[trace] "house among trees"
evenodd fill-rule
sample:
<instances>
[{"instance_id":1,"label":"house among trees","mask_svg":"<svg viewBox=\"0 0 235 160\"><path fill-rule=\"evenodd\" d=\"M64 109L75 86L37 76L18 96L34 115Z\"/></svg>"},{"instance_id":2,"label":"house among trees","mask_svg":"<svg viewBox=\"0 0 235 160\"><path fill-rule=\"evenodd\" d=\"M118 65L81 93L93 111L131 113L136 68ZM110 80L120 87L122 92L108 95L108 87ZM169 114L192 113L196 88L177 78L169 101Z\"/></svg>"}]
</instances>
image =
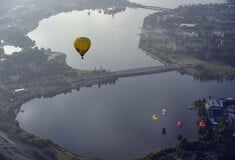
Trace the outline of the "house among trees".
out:
<instances>
[{"instance_id":1,"label":"house among trees","mask_svg":"<svg viewBox=\"0 0 235 160\"><path fill-rule=\"evenodd\" d=\"M20 89L16 89L11 93L15 94L19 94L28 92L28 90L24 88L18 88Z\"/></svg>"},{"instance_id":2,"label":"house among trees","mask_svg":"<svg viewBox=\"0 0 235 160\"><path fill-rule=\"evenodd\" d=\"M231 123L232 123L234 130L235 128L235 99L231 98L228 98L224 100L224 105L226 109L225 110L225 111L227 115L227 120Z\"/></svg>"},{"instance_id":3,"label":"house among trees","mask_svg":"<svg viewBox=\"0 0 235 160\"><path fill-rule=\"evenodd\" d=\"M227 98L213 99L209 98L206 100L206 104L205 106L208 111L208 118L211 123L212 124L216 126L217 126L219 122L224 121L229 123L233 125L233 126L235 130L235 99L233 98Z\"/></svg>"},{"instance_id":4,"label":"house among trees","mask_svg":"<svg viewBox=\"0 0 235 160\"><path fill-rule=\"evenodd\" d=\"M206 108L208 111L208 117L210 121L213 125L217 125L221 118L223 118L223 112L224 114L223 107L224 109L223 102L222 100L213 99L209 98L206 103Z\"/></svg>"}]
</instances>

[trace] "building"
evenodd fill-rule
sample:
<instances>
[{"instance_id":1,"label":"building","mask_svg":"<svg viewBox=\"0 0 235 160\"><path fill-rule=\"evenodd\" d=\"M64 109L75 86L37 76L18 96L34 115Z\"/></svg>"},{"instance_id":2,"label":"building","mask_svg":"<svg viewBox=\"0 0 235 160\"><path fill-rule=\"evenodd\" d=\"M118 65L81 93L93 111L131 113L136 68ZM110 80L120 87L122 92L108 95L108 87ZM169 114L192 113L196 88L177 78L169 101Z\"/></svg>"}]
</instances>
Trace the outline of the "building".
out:
<instances>
[{"instance_id":1,"label":"building","mask_svg":"<svg viewBox=\"0 0 235 160\"><path fill-rule=\"evenodd\" d=\"M207 101L207 103L209 106L210 107L214 107L223 108L224 107L223 102L223 100L221 99L213 99L209 98Z\"/></svg>"},{"instance_id":2,"label":"building","mask_svg":"<svg viewBox=\"0 0 235 160\"><path fill-rule=\"evenodd\" d=\"M195 24L185 23L181 23L183 24L180 24L180 28L181 27L193 28L197 25Z\"/></svg>"},{"instance_id":3,"label":"building","mask_svg":"<svg viewBox=\"0 0 235 160\"><path fill-rule=\"evenodd\" d=\"M209 98L207 101L205 106L208 111L208 118L213 125L217 125L220 120L224 120L229 123L233 125L233 126L235 130L235 99L231 98L221 99L223 98L217 99L213 99Z\"/></svg>"},{"instance_id":4,"label":"building","mask_svg":"<svg viewBox=\"0 0 235 160\"><path fill-rule=\"evenodd\" d=\"M16 89L11 93L15 94L19 94L28 92L28 90L24 88L19 88L21 89Z\"/></svg>"},{"instance_id":5,"label":"building","mask_svg":"<svg viewBox=\"0 0 235 160\"><path fill-rule=\"evenodd\" d=\"M225 98L223 105L224 103L225 110L227 117L227 121L233 125L233 126L235 130L235 99L231 98L227 98L226 100Z\"/></svg>"},{"instance_id":6,"label":"building","mask_svg":"<svg viewBox=\"0 0 235 160\"><path fill-rule=\"evenodd\" d=\"M223 107L224 109L223 100L221 99L213 99L209 98L209 100L208 98L206 104L206 108L208 111L208 118L213 125L217 125L220 120L224 118L224 112Z\"/></svg>"}]
</instances>

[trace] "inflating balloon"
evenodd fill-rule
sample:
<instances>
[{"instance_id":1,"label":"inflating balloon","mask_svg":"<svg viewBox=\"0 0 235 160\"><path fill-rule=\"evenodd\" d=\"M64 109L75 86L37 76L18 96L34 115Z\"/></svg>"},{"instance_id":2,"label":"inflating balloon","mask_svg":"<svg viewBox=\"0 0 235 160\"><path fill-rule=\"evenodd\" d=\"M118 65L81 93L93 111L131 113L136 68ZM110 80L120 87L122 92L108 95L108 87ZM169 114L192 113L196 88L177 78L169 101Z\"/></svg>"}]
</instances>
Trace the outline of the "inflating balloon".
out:
<instances>
[{"instance_id":1,"label":"inflating balloon","mask_svg":"<svg viewBox=\"0 0 235 160\"><path fill-rule=\"evenodd\" d=\"M153 115L152 118L155 122L156 121L158 120L158 116L157 115Z\"/></svg>"},{"instance_id":2,"label":"inflating balloon","mask_svg":"<svg viewBox=\"0 0 235 160\"><path fill-rule=\"evenodd\" d=\"M183 122L182 121L178 121L177 125L178 125L179 128L182 128L183 126Z\"/></svg>"},{"instance_id":3,"label":"inflating balloon","mask_svg":"<svg viewBox=\"0 0 235 160\"><path fill-rule=\"evenodd\" d=\"M166 115L167 114L167 110L165 109L166 108L162 109L162 115Z\"/></svg>"},{"instance_id":4,"label":"inflating balloon","mask_svg":"<svg viewBox=\"0 0 235 160\"><path fill-rule=\"evenodd\" d=\"M203 121L202 120L199 124L200 129L201 128L205 128L206 127L206 123Z\"/></svg>"},{"instance_id":5,"label":"inflating balloon","mask_svg":"<svg viewBox=\"0 0 235 160\"><path fill-rule=\"evenodd\" d=\"M83 59L83 57L89 49L91 45L91 42L89 38L85 37L78 37L80 38L76 38L74 41L74 47L79 54L80 54L82 59Z\"/></svg>"}]
</instances>

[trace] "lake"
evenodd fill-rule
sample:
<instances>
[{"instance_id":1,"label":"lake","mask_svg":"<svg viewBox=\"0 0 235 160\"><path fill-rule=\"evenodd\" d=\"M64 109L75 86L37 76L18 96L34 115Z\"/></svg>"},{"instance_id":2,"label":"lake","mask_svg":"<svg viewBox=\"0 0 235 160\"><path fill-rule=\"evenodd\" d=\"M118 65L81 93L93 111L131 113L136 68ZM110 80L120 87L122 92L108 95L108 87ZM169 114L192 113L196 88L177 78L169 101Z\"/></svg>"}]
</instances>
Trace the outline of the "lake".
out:
<instances>
[{"instance_id":1,"label":"lake","mask_svg":"<svg viewBox=\"0 0 235 160\"><path fill-rule=\"evenodd\" d=\"M24 129L30 132L45 138L50 138L56 143L73 152L90 157L94 157L109 160L124 160L131 159L142 156L150 152L156 151L160 147L166 147L174 144L179 133L188 138L193 138L197 137L197 127L195 123L197 116L196 112L188 110L187 106L197 99L210 96L215 97L234 97L235 81L221 83L216 81L204 82L196 81L192 76L182 75L176 72L170 72L158 74L119 79L114 85L109 85L100 87L83 88L68 94L61 94L51 98L43 98L31 100L20 108L25 112L19 112L16 119L20 122L20 126ZM51 48L52 50L66 53L67 57L67 63L74 68L85 69L103 68L111 71L141 67L162 65L161 63L153 59L144 52L138 48L139 34L140 33L144 17L154 12L148 10L127 8L124 12L118 13L113 16L104 14L94 10L76 11L55 15L41 21L36 29L28 34L31 39L35 40L38 47ZM87 36L91 38L92 42L92 47L84 57L84 61L75 51L72 44L76 36ZM182 129L178 128L176 123L181 120L185 123ZM159 115L159 120L155 122L151 119L154 114ZM164 108L168 110L167 114L163 116L160 111ZM168 0L163 7L167 7L172 1ZM162 135L162 128L166 127L166 134ZM183 3L187 1L179 1Z\"/></svg>"},{"instance_id":2,"label":"lake","mask_svg":"<svg viewBox=\"0 0 235 160\"><path fill-rule=\"evenodd\" d=\"M138 48L139 38L138 34L140 34L144 17L153 12L148 10L138 9L128 9L124 12L119 13L113 16L97 12L88 10L82 11L75 11L67 13L62 13L43 20L39 23L39 27L35 31L28 33L29 37L35 40L38 47L50 48L53 50L66 53L67 57L67 63L74 68L85 69L97 69L104 68L111 71L125 69L161 65L159 62L146 55L145 53ZM91 48L85 56L83 61L73 47L73 42L77 36L85 36L91 38ZM90 12L90 15L87 13Z\"/></svg>"}]
</instances>

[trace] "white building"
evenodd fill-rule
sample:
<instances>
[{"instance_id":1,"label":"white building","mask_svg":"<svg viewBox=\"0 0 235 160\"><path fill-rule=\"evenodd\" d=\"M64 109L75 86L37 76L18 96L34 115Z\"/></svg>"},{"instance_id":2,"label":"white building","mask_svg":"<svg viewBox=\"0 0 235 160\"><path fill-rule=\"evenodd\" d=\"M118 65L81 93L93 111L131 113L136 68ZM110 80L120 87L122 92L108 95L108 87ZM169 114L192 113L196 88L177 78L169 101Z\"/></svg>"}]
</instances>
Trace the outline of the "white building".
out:
<instances>
[{"instance_id":1,"label":"white building","mask_svg":"<svg viewBox=\"0 0 235 160\"><path fill-rule=\"evenodd\" d=\"M196 24L184 23L180 24L180 27L184 27L193 28L197 25Z\"/></svg>"},{"instance_id":2,"label":"white building","mask_svg":"<svg viewBox=\"0 0 235 160\"><path fill-rule=\"evenodd\" d=\"M184 36L192 38L193 37L198 37L198 33L194 31L192 32L184 32L183 34Z\"/></svg>"},{"instance_id":3,"label":"white building","mask_svg":"<svg viewBox=\"0 0 235 160\"><path fill-rule=\"evenodd\" d=\"M205 106L208 111L208 117L210 121L213 125L217 125L220 118L221 119L222 117L224 116L222 116L224 112L223 109L224 108L223 104L223 100L217 99L209 99L211 98L207 99L206 106Z\"/></svg>"},{"instance_id":4,"label":"white building","mask_svg":"<svg viewBox=\"0 0 235 160\"><path fill-rule=\"evenodd\" d=\"M223 100L217 99L209 99L208 98L207 103L209 107L210 109L210 107L214 107L223 108L224 107L223 104Z\"/></svg>"},{"instance_id":5,"label":"white building","mask_svg":"<svg viewBox=\"0 0 235 160\"><path fill-rule=\"evenodd\" d=\"M18 94L28 92L28 90L24 88L18 88L20 89L15 89L13 92L13 94Z\"/></svg>"}]
</instances>

